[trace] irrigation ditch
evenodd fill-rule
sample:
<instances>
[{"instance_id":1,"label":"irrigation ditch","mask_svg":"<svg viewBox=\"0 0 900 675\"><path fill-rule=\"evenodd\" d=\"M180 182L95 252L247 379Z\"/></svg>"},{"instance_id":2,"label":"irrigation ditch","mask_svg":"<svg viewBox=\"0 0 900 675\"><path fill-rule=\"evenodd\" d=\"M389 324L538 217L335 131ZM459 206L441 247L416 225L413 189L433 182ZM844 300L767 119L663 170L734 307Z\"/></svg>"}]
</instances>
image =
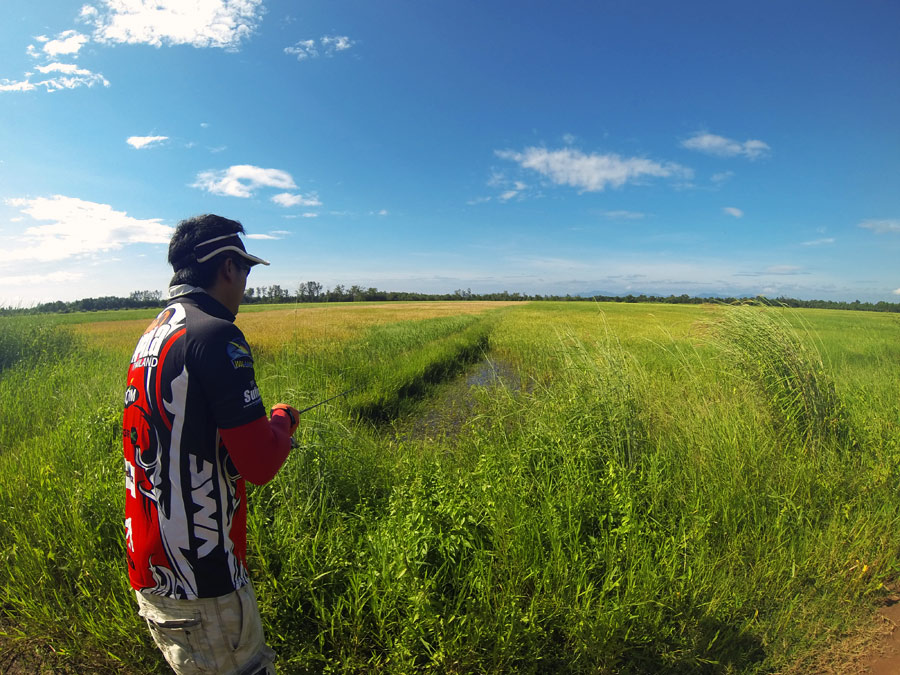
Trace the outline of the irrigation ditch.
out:
<instances>
[{"instance_id":1,"label":"irrigation ditch","mask_svg":"<svg viewBox=\"0 0 900 675\"><path fill-rule=\"evenodd\" d=\"M517 379L510 365L490 359L490 336L496 322L492 318L468 317L464 323L447 326L447 330L436 331L425 342L413 341L407 335L394 333L394 327L380 327L369 334L352 352L373 344L393 343L391 357L381 360L354 359L358 364L346 382L357 389L343 403L350 416L379 428L383 428L421 413L423 404L440 397L446 403L458 402L461 393L453 393L459 386L464 388L480 382L488 383L499 377L511 383ZM433 322L430 327L439 328L439 324Z\"/></svg>"},{"instance_id":2,"label":"irrigation ditch","mask_svg":"<svg viewBox=\"0 0 900 675\"><path fill-rule=\"evenodd\" d=\"M491 338L498 316L477 316L431 319L420 322L415 331L409 330L411 322L374 326L361 339L344 347L340 366L334 365L334 373L339 375L341 387L351 392L340 403L349 417L370 426L380 434L393 434L404 440L419 440L456 437L476 412L480 391L501 388L514 395L531 389L511 362L492 352Z\"/></svg>"},{"instance_id":3,"label":"irrigation ditch","mask_svg":"<svg viewBox=\"0 0 900 675\"><path fill-rule=\"evenodd\" d=\"M509 362L486 354L482 360L472 363L460 374L438 385L413 413L403 420L399 420L395 430L398 437L404 440L453 439L460 433L465 425L475 414L478 401L477 391L501 388L514 395L529 390L528 384L524 386L520 376Z\"/></svg>"}]
</instances>

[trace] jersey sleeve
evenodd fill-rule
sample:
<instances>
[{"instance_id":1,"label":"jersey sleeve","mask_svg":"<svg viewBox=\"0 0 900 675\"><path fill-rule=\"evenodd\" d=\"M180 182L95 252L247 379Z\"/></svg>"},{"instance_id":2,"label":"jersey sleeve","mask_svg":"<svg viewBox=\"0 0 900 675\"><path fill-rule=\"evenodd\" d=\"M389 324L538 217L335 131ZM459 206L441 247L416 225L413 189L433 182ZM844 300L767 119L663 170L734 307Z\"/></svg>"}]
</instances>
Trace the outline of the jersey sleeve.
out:
<instances>
[{"instance_id":1,"label":"jersey sleeve","mask_svg":"<svg viewBox=\"0 0 900 675\"><path fill-rule=\"evenodd\" d=\"M287 458L290 451L290 430L291 422L284 410L275 410L270 421L263 417L237 427L220 429L220 434L235 467L242 476L253 484L261 485L271 480L277 473Z\"/></svg>"},{"instance_id":2,"label":"jersey sleeve","mask_svg":"<svg viewBox=\"0 0 900 675\"><path fill-rule=\"evenodd\" d=\"M253 357L249 346L240 330L232 324L224 322L194 342L192 349L193 375L199 376L206 400L210 402L212 415L219 429L235 428L267 415L255 378Z\"/></svg>"}]
</instances>

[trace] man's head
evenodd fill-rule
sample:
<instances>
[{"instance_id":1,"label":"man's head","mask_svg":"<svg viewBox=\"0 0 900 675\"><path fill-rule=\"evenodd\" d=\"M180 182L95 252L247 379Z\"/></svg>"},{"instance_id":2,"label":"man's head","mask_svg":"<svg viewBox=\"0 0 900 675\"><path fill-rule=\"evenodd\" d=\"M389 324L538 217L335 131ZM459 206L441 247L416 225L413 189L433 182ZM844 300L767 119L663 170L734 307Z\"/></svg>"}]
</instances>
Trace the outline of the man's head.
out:
<instances>
[{"instance_id":1,"label":"man's head","mask_svg":"<svg viewBox=\"0 0 900 675\"><path fill-rule=\"evenodd\" d=\"M250 268L257 264L269 265L267 261L247 253L239 235L244 229L240 222L224 218L217 215L207 214L180 221L169 244L168 261L173 266L174 272L170 285L187 284L205 289L236 313L246 284L246 278Z\"/></svg>"},{"instance_id":2,"label":"man's head","mask_svg":"<svg viewBox=\"0 0 900 675\"><path fill-rule=\"evenodd\" d=\"M174 274L170 285L187 284L203 288L208 288L215 283L217 273L225 259L230 258L240 265L249 266L260 264L269 265L267 261L247 253L239 235L245 231L240 222L212 214L207 214L187 219L179 222L169 244L168 261L173 267Z\"/></svg>"}]
</instances>

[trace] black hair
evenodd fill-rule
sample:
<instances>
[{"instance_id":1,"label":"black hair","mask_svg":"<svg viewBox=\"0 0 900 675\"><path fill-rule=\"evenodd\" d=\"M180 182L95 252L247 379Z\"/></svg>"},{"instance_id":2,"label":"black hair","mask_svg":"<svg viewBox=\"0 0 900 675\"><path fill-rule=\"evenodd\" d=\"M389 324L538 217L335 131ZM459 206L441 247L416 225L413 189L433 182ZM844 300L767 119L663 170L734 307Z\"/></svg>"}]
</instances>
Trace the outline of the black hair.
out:
<instances>
[{"instance_id":1,"label":"black hair","mask_svg":"<svg viewBox=\"0 0 900 675\"><path fill-rule=\"evenodd\" d=\"M226 258L232 257L225 251L202 263L197 263L193 248L198 244L216 237L245 232L240 222L212 214L205 214L180 221L170 241L167 261L173 266L174 274L170 282L170 286L185 284L207 289L214 285L219 267Z\"/></svg>"}]
</instances>

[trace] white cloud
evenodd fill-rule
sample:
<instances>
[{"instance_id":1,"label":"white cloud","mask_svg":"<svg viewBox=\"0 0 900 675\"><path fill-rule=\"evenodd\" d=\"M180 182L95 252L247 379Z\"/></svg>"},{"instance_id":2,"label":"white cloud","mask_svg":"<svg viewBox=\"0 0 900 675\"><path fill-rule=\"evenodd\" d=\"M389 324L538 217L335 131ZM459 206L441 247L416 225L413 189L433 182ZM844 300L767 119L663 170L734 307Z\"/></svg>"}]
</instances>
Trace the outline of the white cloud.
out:
<instances>
[{"instance_id":1,"label":"white cloud","mask_svg":"<svg viewBox=\"0 0 900 675\"><path fill-rule=\"evenodd\" d=\"M263 13L262 0L102 0L94 5L85 5L81 12L82 19L94 24L94 40L104 43L146 44L154 46L187 44L198 48L213 47L234 50L256 30Z\"/></svg>"},{"instance_id":2,"label":"white cloud","mask_svg":"<svg viewBox=\"0 0 900 675\"><path fill-rule=\"evenodd\" d=\"M476 205L489 202L493 198L489 197L478 197L467 201L466 204L469 205Z\"/></svg>"},{"instance_id":3,"label":"white cloud","mask_svg":"<svg viewBox=\"0 0 900 675\"><path fill-rule=\"evenodd\" d=\"M890 232L900 232L900 219L880 219L878 220L867 220L858 224L858 227L870 229L879 234Z\"/></svg>"},{"instance_id":4,"label":"white cloud","mask_svg":"<svg viewBox=\"0 0 900 675\"><path fill-rule=\"evenodd\" d=\"M736 156L743 156L749 159L757 159L768 155L771 149L769 145L762 141L750 139L743 142L708 133L697 133L693 137L681 142L682 147L712 155L727 157Z\"/></svg>"},{"instance_id":5,"label":"white cloud","mask_svg":"<svg viewBox=\"0 0 900 675\"><path fill-rule=\"evenodd\" d=\"M516 180L515 181L507 179L503 173L493 170L491 176L488 181L488 186L504 190L497 197L498 200L505 203L514 198L521 195L528 187L526 183ZM472 205L486 202L491 200L491 197L483 197L468 201L467 204Z\"/></svg>"},{"instance_id":6,"label":"white cloud","mask_svg":"<svg viewBox=\"0 0 900 675\"><path fill-rule=\"evenodd\" d=\"M487 185L491 187L500 187L508 182L504 173L493 169L490 177L487 182Z\"/></svg>"},{"instance_id":7,"label":"white cloud","mask_svg":"<svg viewBox=\"0 0 900 675\"><path fill-rule=\"evenodd\" d=\"M900 288L893 290L892 293L896 295L900 295Z\"/></svg>"},{"instance_id":8,"label":"white cloud","mask_svg":"<svg viewBox=\"0 0 900 675\"><path fill-rule=\"evenodd\" d=\"M47 198L5 200L7 205L15 207L34 220L51 223L27 228L18 239L23 245L5 251L4 259L16 261L56 261L82 255L119 249L128 244L139 243L167 244L174 230L162 224L160 219L136 219L107 205L59 195Z\"/></svg>"},{"instance_id":9,"label":"white cloud","mask_svg":"<svg viewBox=\"0 0 900 675\"><path fill-rule=\"evenodd\" d=\"M802 243L803 246L812 246L827 245L835 243L835 238L822 238L814 240L808 241Z\"/></svg>"},{"instance_id":10,"label":"white cloud","mask_svg":"<svg viewBox=\"0 0 900 675\"><path fill-rule=\"evenodd\" d=\"M732 216L736 218L742 218L744 214L743 211L735 207L725 207L722 209L725 214Z\"/></svg>"},{"instance_id":11,"label":"white cloud","mask_svg":"<svg viewBox=\"0 0 900 675\"><path fill-rule=\"evenodd\" d=\"M43 274L0 276L0 285L4 286L32 286L40 284L53 283L68 283L82 279L85 274L76 272L59 271Z\"/></svg>"},{"instance_id":12,"label":"white cloud","mask_svg":"<svg viewBox=\"0 0 900 675\"><path fill-rule=\"evenodd\" d=\"M734 176L734 171L725 171L723 172L716 173L711 176L711 181L715 183L720 183L724 182L728 180Z\"/></svg>"},{"instance_id":13,"label":"white cloud","mask_svg":"<svg viewBox=\"0 0 900 675\"><path fill-rule=\"evenodd\" d=\"M164 136L132 136L127 139L127 143L136 149L141 149L148 146L161 143L170 137Z\"/></svg>"},{"instance_id":14,"label":"white cloud","mask_svg":"<svg viewBox=\"0 0 900 675\"><path fill-rule=\"evenodd\" d=\"M314 212L306 212L302 214L303 219L304 218L316 218L320 215L319 214Z\"/></svg>"},{"instance_id":15,"label":"white cloud","mask_svg":"<svg viewBox=\"0 0 900 675\"><path fill-rule=\"evenodd\" d=\"M663 177L677 176L690 178L692 170L674 163L661 163L643 158L624 158L614 154L596 154L586 155L578 150L566 149L552 151L545 148L529 147L524 152L504 151L496 151L497 156L517 162L522 167L536 171L559 185L569 185L588 192L603 191L607 186L618 187L646 176Z\"/></svg>"},{"instance_id":16,"label":"white cloud","mask_svg":"<svg viewBox=\"0 0 900 675\"><path fill-rule=\"evenodd\" d=\"M271 201L284 207L290 207L300 205L310 207L323 206L316 195L312 195L304 197L303 195L288 193L280 193L272 196Z\"/></svg>"},{"instance_id":17,"label":"white cloud","mask_svg":"<svg viewBox=\"0 0 900 675\"><path fill-rule=\"evenodd\" d=\"M248 234L244 236L248 239L261 240L276 240L280 238L269 234Z\"/></svg>"},{"instance_id":18,"label":"white cloud","mask_svg":"<svg viewBox=\"0 0 900 675\"><path fill-rule=\"evenodd\" d=\"M8 79L0 80L0 92L32 91L37 88L37 85L27 80L21 81L12 81Z\"/></svg>"},{"instance_id":19,"label":"white cloud","mask_svg":"<svg viewBox=\"0 0 900 675\"><path fill-rule=\"evenodd\" d=\"M255 191L262 187L272 187L282 189L295 189L296 185L290 174L284 171L276 169L269 169L248 165L236 165L220 171L210 170L200 172L191 187L204 189L214 194L228 196L247 198L251 197Z\"/></svg>"},{"instance_id":20,"label":"white cloud","mask_svg":"<svg viewBox=\"0 0 900 675\"><path fill-rule=\"evenodd\" d=\"M804 273L801 267L789 265L777 265L766 268L765 273L776 275L791 275L802 274Z\"/></svg>"},{"instance_id":21,"label":"white cloud","mask_svg":"<svg viewBox=\"0 0 900 675\"><path fill-rule=\"evenodd\" d=\"M614 219L635 220L644 218L646 214L639 212L634 212L626 210L615 210L611 211L607 211L602 213L603 216L610 219Z\"/></svg>"},{"instance_id":22,"label":"white cloud","mask_svg":"<svg viewBox=\"0 0 900 675\"><path fill-rule=\"evenodd\" d=\"M52 58L56 58L59 55L76 55L84 45L90 40L89 36L82 34L75 30L68 30L58 35L56 39L50 40L43 36L36 39L44 43L42 49L43 53ZM36 54L29 48L29 53L36 56Z\"/></svg>"},{"instance_id":23,"label":"white cloud","mask_svg":"<svg viewBox=\"0 0 900 675\"><path fill-rule=\"evenodd\" d=\"M37 66L37 70L43 74L54 73L60 74L41 81L32 81L33 73L26 73L25 80L20 81L0 80L0 92L31 91L41 87L50 92L66 89L72 89L83 86L93 87L96 83L107 87L111 85L102 74L94 73L87 69L81 68L74 64L66 64L56 62L41 66Z\"/></svg>"},{"instance_id":24,"label":"white cloud","mask_svg":"<svg viewBox=\"0 0 900 675\"><path fill-rule=\"evenodd\" d=\"M294 55L296 56L298 61L318 57L319 54L317 49L315 40L302 40L304 41L299 41L292 47L288 47L284 49L284 53Z\"/></svg>"},{"instance_id":25,"label":"white cloud","mask_svg":"<svg viewBox=\"0 0 900 675\"><path fill-rule=\"evenodd\" d=\"M56 62L36 67L38 71L44 74L56 72L68 75L89 75L92 73L86 69L80 68L75 64L67 64Z\"/></svg>"},{"instance_id":26,"label":"white cloud","mask_svg":"<svg viewBox=\"0 0 900 675\"><path fill-rule=\"evenodd\" d=\"M284 230L274 230L270 232L272 233L270 234L281 237L288 236L292 234L290 231Z\"/></svg>"},{"instance_id":27,"label":"white cloud","mask_svg":"<svg viewBox=\"0 0 900 675\"><path fill-rule=\"evenodd\" d=\"M322 45L328 50L339 51L343 51L352 47L355 42L351 40L346 36L323 36L320 40Z\"/></svg>"},{"instance_id":28,"label":"white cloud","mask_svg":"<svg viewBox=\"0 0 900 675\"><path fill-rule=\"evenodd\" d=\"M321 36L317 42L315 39L309 39L298 41L292 46L284 49L284 53L296 56L298 61L301 61L312 58L316 58L320 56L320 47L325 56L333 56L336 52L348 50L356 43L347 36Z\"/></svg>"}]
</instances>

